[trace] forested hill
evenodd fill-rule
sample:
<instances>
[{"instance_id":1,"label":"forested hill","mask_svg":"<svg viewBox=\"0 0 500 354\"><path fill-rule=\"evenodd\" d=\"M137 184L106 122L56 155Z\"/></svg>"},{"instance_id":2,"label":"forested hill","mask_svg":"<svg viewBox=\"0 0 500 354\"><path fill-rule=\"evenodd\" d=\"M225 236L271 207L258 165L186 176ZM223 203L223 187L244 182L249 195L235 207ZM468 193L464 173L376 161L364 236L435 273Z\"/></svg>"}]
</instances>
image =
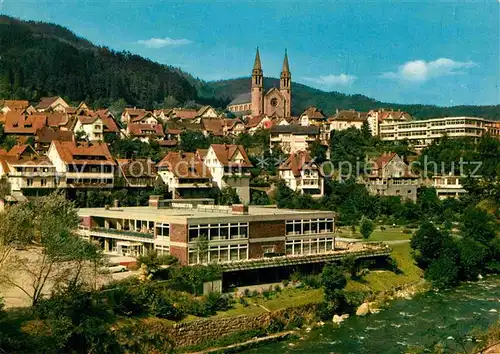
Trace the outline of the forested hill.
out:
<instances>
[{"instance_id":1,"label":"forested hill","mask_svg":"<svg viewBox=\"0 0 500 354\"><path fill-rule=\"evenodd\" d=\"M82 101L97 107L105 107L119 99L124 99L128 105L142 107L150 109L161 106L166 96L173 96L178 103L196 101L201 104L210 104L216 107L223 108L238 94L250 91L250 78L243 78L211 82L204 82L176 68L163 65L127 52L117 52L104 47L99 47L61 26L49 23L18 20L7 16L0 15L0 98L26 99L35 102L45 96L59 95L76 104ZM294 82L292 89L293 104L292 109L294 115L298 115L312 105L322 108L328 114L334 113L336 109L353 109L364 111L376 108L389 108L405 110L417 118L424 118L450 116L476 116L488 118L500 119L500 105L492 106L467 106L441 107L429 105L406 105L386 103L361 95L348 95L337 92L326 92ZM267 78L264 82L266 88L279 87L279 79Z\"/></svg>"},{"instance_id":2,"label":"forested hill","mask_svg":"<svg viewBox=\"0 0 500 354\"><path fill-rule=\"evenodd\" d=\"M316 106L322 108L325 113L329 115L335 113L335 109L354 109L360 111L366 111L377 108L387 108L400 109L408 112L416 118L424 119L427 118L451 116L475 116L500 120L500 105L482 106L461 106L443 107L431 105L424 105L418 104L412 105L388 103L379 101L359 94L349 95L338 92L326 92L298 83L292 83L292 114L298 115L310 106ZM228 102L240 93L250 92L250 78L240 78L236 79L208 82L198 85L199 96L206 97L214 97L218 99L222 99ZM279 79L275 78L265 78L264 82L265 90L274 87L279 87Z\"/></svg>"},{"instance_id":3,"label":"forested hill","mask_svg":"<svg viewBox=\"0 0 500 354\"><path fill-rule=\"evenodd\" d=\"M83 101L100 106L105 106L117 99L124 98L128 104L151 108L155 102L162 102L166 96L172 96L181 102L196 99L196 88L181 74L177 71L139 56L124 52L116 52L104 47L98 47L61 26L41 22L23 21L0 15L0 98L14 98L35 101L44 96L60 95L74 102Z\"/></svg>"}]
</instances>

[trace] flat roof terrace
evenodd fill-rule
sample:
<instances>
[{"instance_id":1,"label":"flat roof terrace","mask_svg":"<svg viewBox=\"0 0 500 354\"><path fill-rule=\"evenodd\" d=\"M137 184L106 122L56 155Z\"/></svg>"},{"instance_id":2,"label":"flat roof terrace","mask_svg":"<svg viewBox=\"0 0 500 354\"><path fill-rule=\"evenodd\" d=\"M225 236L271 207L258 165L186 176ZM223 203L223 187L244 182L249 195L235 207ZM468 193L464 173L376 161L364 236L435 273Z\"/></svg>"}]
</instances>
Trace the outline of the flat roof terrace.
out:
<instances>
[{"instance_id":1,"label":"flat roof terrace","mask_svg":"<svg viewBox=\"0 0 500 354\"><path fill-rule=\"evenodd\" d=\"M80 217L98 217L118 219L130 219L152 221L162 223L201 224L232 222L265 221L280 220L284 220L334 218L335 213L327 211L279 209L275 207L253 206L246 207L242 205L232 206L206 205L189 206L187 201L176 206L165 208L157 208L149 206L139 207L95 208L85 208L79 209L78 213Z\"/></svg>"}]
</instances>

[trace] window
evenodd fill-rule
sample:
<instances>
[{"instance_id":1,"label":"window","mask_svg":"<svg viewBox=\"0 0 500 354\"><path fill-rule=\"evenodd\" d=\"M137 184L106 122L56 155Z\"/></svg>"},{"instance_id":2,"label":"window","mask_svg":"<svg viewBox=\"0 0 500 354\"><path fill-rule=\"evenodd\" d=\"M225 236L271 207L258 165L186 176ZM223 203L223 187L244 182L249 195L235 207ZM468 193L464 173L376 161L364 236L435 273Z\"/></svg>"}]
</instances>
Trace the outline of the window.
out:
<instances>
[{"instance_id":1,"label":"window","mask_svg":"<svg viewBox=\"0 0 500 354\"><path fill-rule=\"evenodd\" d=\"M27 186L32 186L33 184L33 180L32 178L28 178L26 182Z\"/></svg>"},{"instance_id":2,"label":"window","mask_svg":"<svg viewBox=\"0 0 500 354\"><path fill-rule=\"evenodd\" d=\"M41 186L43 187L47 185L47 180L45 179L41 179Z\"/></svg>"},{"instance_id":3,"label":"window","mask_svg":"<svg viewBox=\"0 0 500 354\"><path fill-rule=\"evenodd\" d=\"M289 235L311 234L320 233L326 233L333 232L334 226L333 219L307 219L305 220L294 220L286 221L286 234Z\"/></svg>"},{"instance_id":4,"label":"window","mask_svg":"<svg viewBox=\"0 0 500 354\"><path fill-rule=\"evenodd\" d=\"M209 240L214 241L231 239L248 238L248 223L230 223L226 224L209 224L189 225L189 241L192 242L200 236L205 235Z\"/></svg>"},{"instance_id":5,"label":"window","mask_svg":"<svg viewBox=\"0 0 500 354\"><path fill-rule=\"evenodd\" d=\"M169 225L169 224L156 223L156 236L159 237L169 237L170 230Z\"/></svg>"}]
</instances>

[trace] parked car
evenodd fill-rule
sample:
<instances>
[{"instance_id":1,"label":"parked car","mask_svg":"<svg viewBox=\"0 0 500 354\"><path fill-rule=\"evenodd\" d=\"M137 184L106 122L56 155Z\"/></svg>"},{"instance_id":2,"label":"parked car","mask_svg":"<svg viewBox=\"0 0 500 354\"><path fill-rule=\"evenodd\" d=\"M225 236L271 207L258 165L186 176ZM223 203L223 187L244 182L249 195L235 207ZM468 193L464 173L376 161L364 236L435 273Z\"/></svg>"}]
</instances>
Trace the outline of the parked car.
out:
<instances>
[{"instance_id":1,"label":"parked car","mask_svg":"<svg viewBox=\"0 0 500 354\"><path fill-rule=\"evenodd\" d=\"M128 271L128 268L126 266L120 265L111 265L109 266L100 268L99 272L102 273L115 273L124 272Z\"/></svg>"}]
</instances>

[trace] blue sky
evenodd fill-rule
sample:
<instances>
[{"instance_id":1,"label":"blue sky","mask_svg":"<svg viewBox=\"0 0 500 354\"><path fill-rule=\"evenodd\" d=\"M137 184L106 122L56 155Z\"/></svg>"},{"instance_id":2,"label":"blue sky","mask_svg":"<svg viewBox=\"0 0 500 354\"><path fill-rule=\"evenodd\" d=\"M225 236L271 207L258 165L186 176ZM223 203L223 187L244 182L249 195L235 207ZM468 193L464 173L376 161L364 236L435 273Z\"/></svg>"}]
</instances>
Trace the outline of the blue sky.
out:
<instances>
[{"instance_id":1,"label":"blue sky","mask_svg":"<svg viewBox=\"0 0 500 354\"><path fill-rule=\"evenodd\" d=\"M293 80L328 91L334 90L345 93L359 93L387 102L448 105L469 104L500 104L500 0L415 1L361 0L339 1L225 1L67 0L0 0L0 13L11 15L22 19L54 22L62 25L97 44L120 50L127 50L150 58L156 61L176 66L202 79L213 80L246 76L250 74L256 46L260 48L264 75L278 77L280 72L284 49L288 50Z\"/></svg>"}]
</instances>

